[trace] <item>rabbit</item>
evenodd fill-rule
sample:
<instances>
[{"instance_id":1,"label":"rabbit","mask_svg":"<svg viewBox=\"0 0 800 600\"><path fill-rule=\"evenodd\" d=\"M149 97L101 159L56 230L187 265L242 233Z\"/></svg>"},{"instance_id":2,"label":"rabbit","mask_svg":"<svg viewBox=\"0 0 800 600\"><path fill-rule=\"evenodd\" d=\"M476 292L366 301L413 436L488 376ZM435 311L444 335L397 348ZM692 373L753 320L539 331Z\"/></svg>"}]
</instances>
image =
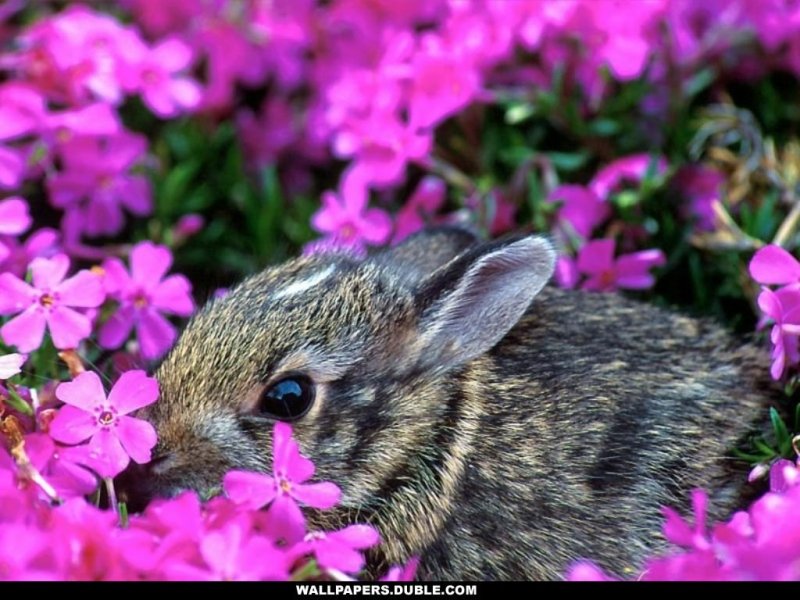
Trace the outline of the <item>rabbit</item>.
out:
<instances>
[{"instance_id":1,"label":"rabbit","mask_svg":"<svg viewBox=\"0 0 800 600\"><path fill-rule=\"evenodd\" d=\"M271 473L271 433L275 420L290 421L302 451L317 464L316 480L335 481L343 491L341 507L308 513L311 528L337 527L360 521L376 525L383 542L368 554L368 575L377 576L386 567L418 556L420 580L559 580L573 561L584 557L619 575L639 570L646 556L667 547L661 531L663 505L684 507L693 487L710 489L712 516L722 517L738 506L744 478L728 453L761 419L775 391L768 377L768 356L761 348L739 340L719 326L617 295L566 290L549 285L557 255L548 239L532 234L481 243L472 233L452 226L419 232L398 246L361 259L346 255L303 256L252 276L196 314L156 372L162 398L145 412L160 434L154 460L138 480L138 497L171 496L189 488L206 494L219 488L222 475L232 467Z\"/></svg>"}]
</instances>

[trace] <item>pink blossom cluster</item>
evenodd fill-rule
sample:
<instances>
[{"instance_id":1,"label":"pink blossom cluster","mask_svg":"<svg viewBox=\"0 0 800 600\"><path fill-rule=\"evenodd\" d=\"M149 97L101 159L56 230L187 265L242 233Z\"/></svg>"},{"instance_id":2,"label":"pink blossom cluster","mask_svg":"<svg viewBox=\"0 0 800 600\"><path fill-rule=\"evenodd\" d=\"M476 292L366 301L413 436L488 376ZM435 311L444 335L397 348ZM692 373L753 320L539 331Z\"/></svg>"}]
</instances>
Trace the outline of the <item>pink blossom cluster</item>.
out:
<instances>
[{"instance_id":1,"label":"pink blossom cluster","mask_svg":"<svg viewBox=\"0 0 800 600\"><path fill-rule=\"evenodd\" d=\"M403 237L412 228L434 220L445 204L429 205L422 220L404 205L393 223L386 205L369 208L371 196L382 197L406 182L411 165L425 172L437 171L436 133L446 120L464 114L470 106L491 104L504 95L530 97L531 91L548 89L558 73L567 88L582 88L590 111L604 101L616 83L647 77L656 91L693 76L699 65L712 63L729 70L727 55L736 55L734 76L745 78L783 67L800 74L799 46L800 8L789 0L722 0L700 3L689 0L561 0L553 2L534 0L404 0L337 0L323 3L305 0L242 3L223 0L178 0L166 6L158 0L126 0L125 4L146 33L153 37L178 36L208 63L201 110L215 115L233 114L248 156L257 164L281 163L299 185L306 166L338 158L347 164L337 190L326 192L312 224L324 237L311 250L334 246L362 247ZM496 189L476 197L509 226L515 207L504 202L504 191ZM237 89L264 89L270 88L258 110L237 106ZM603 257L577 272L591 278L600 273L615 273L616 264ZM644 265L661 262L648 255L633 277L620 275L621 280L641 287L646 280ZM639 257L619 266L626 273ZM758 54L767 50L769 61Z\"/></svg>"},{"instance_id":2,"label":"pink blossom cluster","mask_svg":"<svg viewBox=\"0 0 800 600\"><path fill-rule=\"evenodd\" d=\"M567 184L557 187L547 199L558 206L555 218L554 235L563 251L556 264L556 280L564 288L580 287L592 291L610 291L618 288L636 290L646 289L653 286L655 279L650 270L667 262L662 250L653 249L617 255L615 237L591 238L608 221L614 212L611 202L612 193L631 183L638 184L647 177L652 167L656 176L663 174L667 167L663 160L653 161L649 155L632 155L617 160L598 171L588 185ZM622 244L636 247L638 230L624 228L622 232Z\"/></svg>"},{"instance_id":3,"label":"pink blossom cluster","mask_svg":"<svg viewBox=\"0 0 800 600\"><path fill-rule=\"evenodd\" d=\"M173 259L168 248L145 241L135 245L130 252L130 272L119 258L109 257L99 267L81 270L69 277L70 259L66 254L60 252L49 258L35 257L21 274L0 265L0 316L10 317L0 328L0 340L6 345L27 353L39 349L44 342L46 332L57 350L76 350L96 330L98 343L106 349L118 349L130 338L131 331L135 329L139 355L146 360L160 358L172 346L177 334L176 328L164 315L188 316L195 310L189 281L182 275L166 275ZM30 283L26 281L26 273L30 273ZM24 204L21 200L7 201Z\"/></svg>"},{"instance_id":4,"label":"pink blossom cluster","mask_svg":"<svg viewBox=\"0 0 800 600\"><path fill-rule=\"evenodd\" d=\"M81 238L119 234L125 223L125 211L139 217L152 213L152 199L149 181L140 170L148 164L147 139L125 128L118 112L125 98L137 95L156 116L170 118L199 106L201 94L199 85L185 74L195 58L193 49L172 36L150 45L136 28L78 4L55 14L39 19L17 34L11 46L0 53L0 72L4 73L0 89L0 190L15 191L24 185L43 184L49 204L62 213L63 246L69 253L79 253ZM49 231L44 241L37 230L18 252L39 254L49 251L56 239Z\"/></svg>"},{"instance_id":5,"label":"pink blossom cluster","mask_svg":"<svg viewBox=\"0 0 800 600\"><path fill-rule=\"evenodd\" d=\"M0 402L12 393L21 401L22 412L13 409L3 414L0 453L0 580L283 580L324 576L352 580L364 567L363 551L379 542L378 532L369 525L352 525L336 531L310 531L299 504L327 510L340 502L340 489L329 482L307 483L314 473L314 463L302 456L287 424L276 424L273 441L274 476L232 470L225 478L225 494L203 504L193 492L151 503L143 513L124 518L113 510L102 510L86 500L104 480L115 504L112 479L131 462L147 463L157 438L152 425L129 414L156 401L158 382L138 370L124 372L107 395L98 375L86 371L55 387L55 397L64 404L58 409L52 400L39 402L34 391L6 381L19 373L27 357L16 354L0 356ZM395 568L386 573L386 580L413 579L416 564L412 561L405 569Z\"/></svg>"},{"instance_id":6,"label":"pink blossom cluster","mask_svg":"<svg viewBox=\"0 0 800 600\"><path fill-rule=\"evenodd\" d=\"M773 464L770 475L771 489L745 511L736 512L730 519L709 528L707 521L708 496L703 490L695 490L692 495L693 522L688 522L671 508L664 508L665 519L663 532L667 540L683 549L648 560L637 579L644 581L797 581L800 577L800 529L797 518L800 502L800 470L797 462L782 459ZM571 568L567 578L574 581L608 581L616 579L590 562L579 562Z\"/></svg>"}]
</instances>

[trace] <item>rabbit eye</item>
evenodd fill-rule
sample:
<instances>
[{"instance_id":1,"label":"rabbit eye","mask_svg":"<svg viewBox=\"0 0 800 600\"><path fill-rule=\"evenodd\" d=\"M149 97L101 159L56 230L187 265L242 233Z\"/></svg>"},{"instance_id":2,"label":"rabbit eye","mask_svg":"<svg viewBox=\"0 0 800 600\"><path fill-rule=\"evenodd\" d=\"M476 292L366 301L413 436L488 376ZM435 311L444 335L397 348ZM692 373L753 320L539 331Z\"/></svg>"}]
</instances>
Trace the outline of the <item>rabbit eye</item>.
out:
<instances>
[{"instance_id":1,"label":"rabbit eye","mask_svg":"<svg viewBox=\"0 0 800 600\"><path fill-rule=\"evenodd\" d=\"M261 415L275 418L285 421L289 421L298 419L306 414L312 405L315 397L314 385L310 378L303 375L295 374L286 377L268 387L261 395L258 409Z\"/></svg>"}]
</instances>

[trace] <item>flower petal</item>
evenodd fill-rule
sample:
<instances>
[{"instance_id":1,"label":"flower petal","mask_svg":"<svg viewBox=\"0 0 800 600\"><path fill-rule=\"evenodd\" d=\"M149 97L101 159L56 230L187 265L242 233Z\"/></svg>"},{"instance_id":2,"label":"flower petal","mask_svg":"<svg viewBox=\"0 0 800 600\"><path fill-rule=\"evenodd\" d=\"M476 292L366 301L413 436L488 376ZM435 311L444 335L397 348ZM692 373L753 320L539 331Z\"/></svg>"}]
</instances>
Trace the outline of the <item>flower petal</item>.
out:
<instances>
[{"instance_id":1,"label":"flower petal","mask_svg":"<svg viewBox=\"0 0 800 600\"><path fill-rule=\"evenodd\" d=\"M131 252L130 259L131 272L133 281L141 285L148 290L152 289L156 283L160 282L172 264L172 253L164 246L157 245L146 240L136 245Z\"/></svg>"},{"instance_id":2,"label":"flower petal","mask_svg":"<svg viewBox=\"0 0 800 600\"><path fill-rule=\"evenodd\" d=\"M66 405L60 409L51 423L49 432L52 438L60 442L67 444L74 444L81 443L95 434L99 431L100 426L96 418L91 414L74 406Z\"/></svg>"},{"instance_id":3,"label":"flower petal","mask_svg":"<svg viewBox=\"0 0 800 600\"><path fill-rule=\"evenodd\" d=\"M359 552L342 544L337 543L332 540L323 540L315 545L314 553L320 566L325 569L336 569L346 573L354 574L358 572L363 568L365 561L363 555Z\"/></svg>"},{"instance_id":4,"label":"flower petal","mask_svg":"<svg viewBox=\"0 0 800 600\"><path fill-rule=\"evenodd\" d=\"M334 484L330 482L323 482L312 484L294 484L292 487L292 496L307 506L320 509L328 509L336 505L341 500L341 490Z\"/></svg>"},{"instance_id":5,"label":"flower petal","mask_svg":"<svg viewBox=\"0 0 800 600\"><path fill-rule=\"evenodd\" d=\"M132 304L123 305L110 316L108 320L101 326L98 337L98 341L101 346L106 349L115 349L120 347L129 337L136 321L137 312Z\"/></svg>"},{"instance_id":6,"label":"flower petal","mask_svg":"<svg viewBox=\"0 0 800 600\"><path fill-rule=\"evenodd\" d=\"M577 260L577 267L580 272L589 275L598 274L602 272L613 268L615 245L614 239L600 239L588 242L580 251Z\"/></svg>"},{"instance_id":7,"label":"flower petal","mask_svg":"<svg viewBox=\"0 0 800 600\"><path fill-rule=\"evenodd\" d=\"M42 342L46 323L46 318L40 306L36 305L32 305L18 316L7 322L0 330L0 335L6 344L15 346L22 352L30 352L38 349Z\"/></svg>"},{"instance_id":8,"label":"flower petal","mask_svg":"<svg viewBox=\"0 0 800 600\"><path fill-rule=\"evenodd\" d=\"M117 435L125 451L132 460L140 465L149 462L151 458L151 451L156 444L157 440L157 436L155 428L149 423L141 419L134 418L129 416L120 416L117 428Z\"/></svg>"},{"instance_id":9,"label":"flower petal","mask_svg":"<svg viewBox=\"0 0 800 600\"><path fill-rule=\"evenodd\" d=\"M108 402L118 410L123 415L153 403L158 399L159 387L155 378L149 377L143 370L134 370L123 373L114 385L108 396Z\"/></svg>"},{"instance_id":10,"label":"flower petal","mask_svg":"<svg viewBox=\"0 0 800 600\"><path fill-rule=\"evenodd\" d=\"M58 254L50 258L37 258L32 261L30 265L33 285L36 289L43 291L52 291L62 282L70 266L69 258L64 254Z\"/></svg>"},{"instance_id":11,"label":"flower petal","mask_svg":"<svg viewBox=\"0 0 800 600\"><path fill-rule=\"evenodd\" d=\"M177 336L176 328L166 319L151 307L139 312L139 321L136 326L137 337L140 344L142 356L147 360L156 359L166 353L173 344Z\"/></svg>"},{"instance_id":12,"label":"flower petal","mask_svg":"<svg viewBox=\"0 0 800 600\"><path fill-rule=\"evenodd\" d=\"M13 235L17 235L25 231L30 227L32 220L30 216L27 202L19 197L12 197L0 202L0 234Z\"/></svg>"},{"instance_id":13,"label":"flower petal","mask_svg":"<svg viewBox=\"0 0 800 600\"><path fill-rule=\"evenodd\" d=\"M4 315L13 314L22 311L32 303L37 302L39 294L34 288L11 273L3 273L0 277L0 315Z\"/></svg>"},{"instance_id":14,"label":"flower petal","mask_svg":"<svg viewBox=\"0 0 800 600\"><path fill-rule=\"evenodd\" d=\"M279 494L267 510L262 525L264 531L269 532L270 536L278 540L283 539L289 545L299 542L305 534L306 524L302 511L295 501L289 496L285 494Z\"/></svg>"},{"instance_id":15,"label":"flower petal","mask_svg":"<svg viewBox=\"0 0 800 600\"><path fill-rule=\"evenodd\" d=\"M95 407L106 402L106 394L99 376L94 371L87 371L80 374L70 382L65 382L58 385L55 392L57 398L63 402L88 412L92 411Z\"/></svg>"},{"instance_id":16,"label":"flower petal","mask_svg":"<svg viewBox=\"0 0 800 600\"><path fill-rule=\"evenodd\" d=\"M92 326L90 319L85 315L65 306L55 306L46 317L54 346L58 349L71 349L75 348L85 339L91 334Z\"/></svg>"},{"instance_id":17,"label":"flower petal","mask_svg":"<svg viewBox=\"0 0 800 600\"><path fill-rule=\"evenodd\" d=\"M27 359L27 355L16 353L9 354L0 356L0 380L8 379L14 375L20 372L22 366Z\"/></svg>"},{"instance_id":18,"label":"flower petal","mask_svg":"<svg viewBox=\"0 0 800 600\"><path fill-rule=\"evenodd\" d=\"M800 263L792 255L782 248L776 245L769 245L756 252L749 265L749 271L752 277L758 282L766 285L791 283L800 280Z\"/></svg>"},{"instance_id":19,"label":"flower petal","mask_svg":"<svg viewBox=\"0 0 800 600\"><path fill-rule=\"evenodd\" d=\"M283 422L279 421L274 424L273 431L272 447L273 449L273 468L276 473L286 470L292 446L292 429L290 425Z\"/></svg>"},{"instance_id":20,"label":"flower petal","mask_svg":"<svg viewBox=\"0 0 800 600\"><path fill-rule=\"evenodd\" d=\"M182 316L189 316L194 310L194 303L191 296L191 285L187 278L181 275L172 275L159 284L152 292L151 297L153 306L164 312Z\"/></svg>"},{"instance_id":21,"label":"flower petal","mask_svg":"<svg viewBox=\"0 0 800 600\"><path fill-rule=\"evenodd\" d=\"M235 503L249 509L258 509L272 502L278 493L274 478L260 473L245 471L232 470L225 475L223 481L223 488L227 496Z\"/></svg>"},{"instance_id":22,"label":"flower petal","mask_svg":"<svg viewBox=\"0 0 800 600\"><path fill-rule=\"evenodd\" d=\"M127 270L121 260L117 258L109 258L103 262L102 268L104 272L103 283L107 294L119 300L121 294L133 286L133 283Z\"/></svg>"},{"instance_id":23,"label":"flower petal","mask_svg":"<svg viewBox=\"0 0 800 600\"><path fill-rule=\"evenodd\" d=\"M130 458L124 449L118 437L110 429L100 429L92 438L89 444L90 456L93 461L91 466L103 477L114 477L120 473L127 467L130 462Z\"/></svg>"},{"instance_id":24,"label":"flower petal","mask_svg":"<svg viewBox=\"0 0 800 600\"><path fill-rule=\"evenodd\" d=\"M67 306L86 308L94 308L99 306L105 301L105 293L102 280L97 274L87 270L83 270L62 282L56 289L58 293L60 302Z\"/></svg>"},{"instance_id":25,"label":"flower petal","mask_svg":"<svg viewBox=\"0 0 800 600\"><path fill-rule=\"evenodd\" d=\"M373 546L380 542L380 535L376 528L369 525L359 524L346 527L341 530L332 532L327 534L328 538L352 548L361 549Z\"/></svg>"}]
</instances>

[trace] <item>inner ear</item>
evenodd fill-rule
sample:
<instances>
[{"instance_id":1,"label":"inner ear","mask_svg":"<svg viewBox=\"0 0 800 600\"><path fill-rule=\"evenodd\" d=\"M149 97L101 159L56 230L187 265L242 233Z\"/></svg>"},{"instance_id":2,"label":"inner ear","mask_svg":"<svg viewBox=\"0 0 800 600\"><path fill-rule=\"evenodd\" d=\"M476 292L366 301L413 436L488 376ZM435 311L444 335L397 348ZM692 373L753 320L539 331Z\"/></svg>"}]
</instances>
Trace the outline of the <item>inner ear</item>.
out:
<instances>
[{"instance_id":1,"label":"inner ear","mask_svg":"<svg viewBox=\"0 0 800 600\"><path fill-rule=\"evenodd\" d=\"M484 245L461 256L428 277L416 291L415 300L420 316L416 350L423 367L431 369L449 369L473 359L488 351L502 339L521 318L535 297L547 283L554 271L556 254L549 241L541 237L530 236L521 239L501 241Z\"/></svg>"},{"instance_id":2,"label":"inner ear","mask_svg":"<svg viewBox=\"0 0 800 600\"><path fill-rule=\"evenodd\" d=\"M426 229L414 234L395 247L382 250L370 257L368 261L381 267L391 269L393 276L399 278L403 284L413 288L418 286L430 274L476 245L479 240L475 233L465 228L454 226L446 226Z\"/></svg>"}]
</instances>

